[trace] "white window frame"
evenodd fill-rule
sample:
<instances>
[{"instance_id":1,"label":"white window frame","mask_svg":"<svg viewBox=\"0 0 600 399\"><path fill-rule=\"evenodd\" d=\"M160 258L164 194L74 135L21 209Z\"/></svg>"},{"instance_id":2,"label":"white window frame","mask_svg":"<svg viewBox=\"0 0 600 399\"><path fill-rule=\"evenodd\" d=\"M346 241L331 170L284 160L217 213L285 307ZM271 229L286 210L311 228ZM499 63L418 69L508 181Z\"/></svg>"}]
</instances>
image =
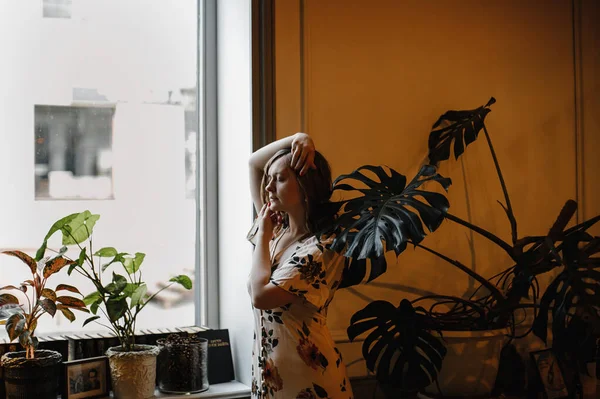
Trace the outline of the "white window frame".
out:
<instances>
[{"instance_id":1,"label":"white window frame","mask_svg":"<svg viewBox=\"0 0 600 399\"><path fill-rule=\"evenodd\" d=\"M195 325L219 329L218 238L216 232L218 224L217 179L217 36L216 23L217 19L216 0L198 0L198 58L197 67L198 79L197 102L199 121L199 132L196 151L198 164L196 199L196 248L195 281L199 282L195 292Z\"/></svg>"}]
</instances>

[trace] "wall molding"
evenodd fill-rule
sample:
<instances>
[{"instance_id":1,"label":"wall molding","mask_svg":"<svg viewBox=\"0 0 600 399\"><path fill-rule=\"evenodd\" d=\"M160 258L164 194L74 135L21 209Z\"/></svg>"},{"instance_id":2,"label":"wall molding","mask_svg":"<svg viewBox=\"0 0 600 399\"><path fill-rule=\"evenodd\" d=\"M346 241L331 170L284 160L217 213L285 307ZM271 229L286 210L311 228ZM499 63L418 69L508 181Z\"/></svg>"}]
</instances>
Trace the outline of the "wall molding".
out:
<instances>
[{"instance_id":1,"label":"wall molding","mask_svg":"<svg viewBox=\"0 0 600 399\"><path fill-rule=\"evenodd\" d=\"M584 146L584 111L583 107L584 97L583 89L584 85L583 80L582 39L582 0L572 0L573 53L574 111L574 128L575 150L575 166L576 200L578 204L578 209L576 215L576 221L579 223L586 219L584 202L585 198L584 185L585 179Z\"/></svg>"},{"instance_id":2,"label":"wall molding","mask_svg":"<svg viewBox=\"0 0 600 399\"><path fill-rule=\"evenodd\" d=\"M275 122L276 118L275 101L275 16L275 0L252 0L252 94L253 134L252 145L254 151L275 140Z\"/></svg>"},{"instance_id":3,"label":"wall molding","mask_svg":"<svg viewBox=\"0 0 600 399\"><path fill-rule=\"evenodd\" d=\"M305 18L305 0L299 0L299 47L300 89L300 121L301 125L300 127L302 132L306 132L308 124L307 111L308 104L307 103L307 94L308 88L306 76L307 65L306 64L306 41L305 37L306 33Z\"/></svg>"}]
</instances>

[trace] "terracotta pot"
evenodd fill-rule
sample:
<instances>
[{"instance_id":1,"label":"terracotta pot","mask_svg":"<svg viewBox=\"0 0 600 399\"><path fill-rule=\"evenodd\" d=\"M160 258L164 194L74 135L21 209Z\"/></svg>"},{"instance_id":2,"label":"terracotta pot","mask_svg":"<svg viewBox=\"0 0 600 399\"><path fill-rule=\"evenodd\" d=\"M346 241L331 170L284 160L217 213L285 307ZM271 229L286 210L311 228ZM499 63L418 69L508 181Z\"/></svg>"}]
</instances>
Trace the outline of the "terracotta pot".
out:
<instances>
[{"instance_id":1,"label":"terracotta pot","mask_svg":"<svg viewBox=\"0 0 600 399\"><path fill-rule=\"evenodd\" d=\"M9 352L3 355L1 361L4 371L4 379L7 399L56 399L58 386L60 369L59 367L62 360L62 355L56 351L46 350L37 350L34 355L35 359L26 359L26 351L13 352Z\"/></svg>"},{"instance_id":2,"label":"terracotta pot","mask_svg":"<svg viewBox=\"0 0 600 399\"><path fill-rule=\"evenodd\" d=\"M156 374L156 360L159 350L157 346L149 345L135 345L133 351L124 351L119 347L112 347L107 350L106 355L108 356L114 397L118 399L141 399L152 398L155 392Z\"/></svg>"}]
</instances>

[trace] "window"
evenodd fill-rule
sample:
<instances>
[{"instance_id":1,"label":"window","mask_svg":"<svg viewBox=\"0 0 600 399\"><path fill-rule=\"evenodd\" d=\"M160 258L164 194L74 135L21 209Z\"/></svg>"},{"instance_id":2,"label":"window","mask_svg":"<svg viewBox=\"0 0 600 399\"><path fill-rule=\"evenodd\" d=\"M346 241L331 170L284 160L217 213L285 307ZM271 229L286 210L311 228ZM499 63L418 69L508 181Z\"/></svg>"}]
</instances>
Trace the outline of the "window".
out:
<instances>
[{"instance_id":1,"label":"window","mask_svg":"<svg viewBox=\"0 0 600 399\"><path fill-rule=\"evenodd\" d=\"M49 106L36 105L34 108L35 138L35 199L109 199L113 198L112 185L112 132L114 108Z\"/></svg>"},{"instance_id":2,"label":"window","mask_svg":"<svg viewBox=\"0 0 600 399\"><path fill-rule=\"evenodd\" d=\"M187 274L194 280L197 243L197 191L198 170L196 162L199 131L197 106L198 0L43 0L43 14L28 1L1 0L0 36L11 40L0 40L0 51L7 62L0 77L3 93L0 104L0 179L3 189L0 211L0 249L19 249L33 255L53 222L71 213L87 210L102 216L95 227L94 247L111 246L128 253L144 252L143 277L151 293L157 291L174 274ZM137 329L195 325L197 302L193 291L169 289L139 315ZM0 280L3 285L19 283L28 277L28 270L16 259L2 255L0 259ZM78 313L76 322L71 323L60 315L40 318L38 333L80 330L86 316ZM63 283L75 285L86 295L94 288L80 277L62 272L52 277L51 286ZM57 237L48 246L58 250L61 244ZM98 325L83 327L83 332L103 329ZM194 281L196 291L201 283Z\"/></svg>"},{"instance_id":3,"label":"window","mask_svg":"<svg viewBox=\"0 0 600 399\"><path fill-rule=\"evenodd\" d=\"M43 18L71 18L71 10L72 0L43 0Z\"/></svg>"}]
</instances>

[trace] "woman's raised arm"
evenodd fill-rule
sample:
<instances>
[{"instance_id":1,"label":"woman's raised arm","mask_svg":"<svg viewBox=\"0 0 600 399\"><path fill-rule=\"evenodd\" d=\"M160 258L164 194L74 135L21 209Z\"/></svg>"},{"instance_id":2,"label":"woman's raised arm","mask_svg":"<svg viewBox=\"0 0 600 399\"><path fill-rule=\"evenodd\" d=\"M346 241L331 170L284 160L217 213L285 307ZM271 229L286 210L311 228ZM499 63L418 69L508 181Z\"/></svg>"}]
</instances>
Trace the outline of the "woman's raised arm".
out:
<instances>
[{"instance_id":1,"label":"woman's raised arm","mask_svg":"<svg viewBox=\"0 0 600 399\"><path fill-rule=\"evenodd\" d=\"M264 204L260 190L265 166L269 159L281 149L292 148L292 168L300 171L301 176L310 168L314 168L314 156L315 146L310 136L304 133L296 133L296 134L280 139L265 146L254 152L249 159L250 181L250 190L255 209L258 215Z\"/></svg>"}]
</instances>

